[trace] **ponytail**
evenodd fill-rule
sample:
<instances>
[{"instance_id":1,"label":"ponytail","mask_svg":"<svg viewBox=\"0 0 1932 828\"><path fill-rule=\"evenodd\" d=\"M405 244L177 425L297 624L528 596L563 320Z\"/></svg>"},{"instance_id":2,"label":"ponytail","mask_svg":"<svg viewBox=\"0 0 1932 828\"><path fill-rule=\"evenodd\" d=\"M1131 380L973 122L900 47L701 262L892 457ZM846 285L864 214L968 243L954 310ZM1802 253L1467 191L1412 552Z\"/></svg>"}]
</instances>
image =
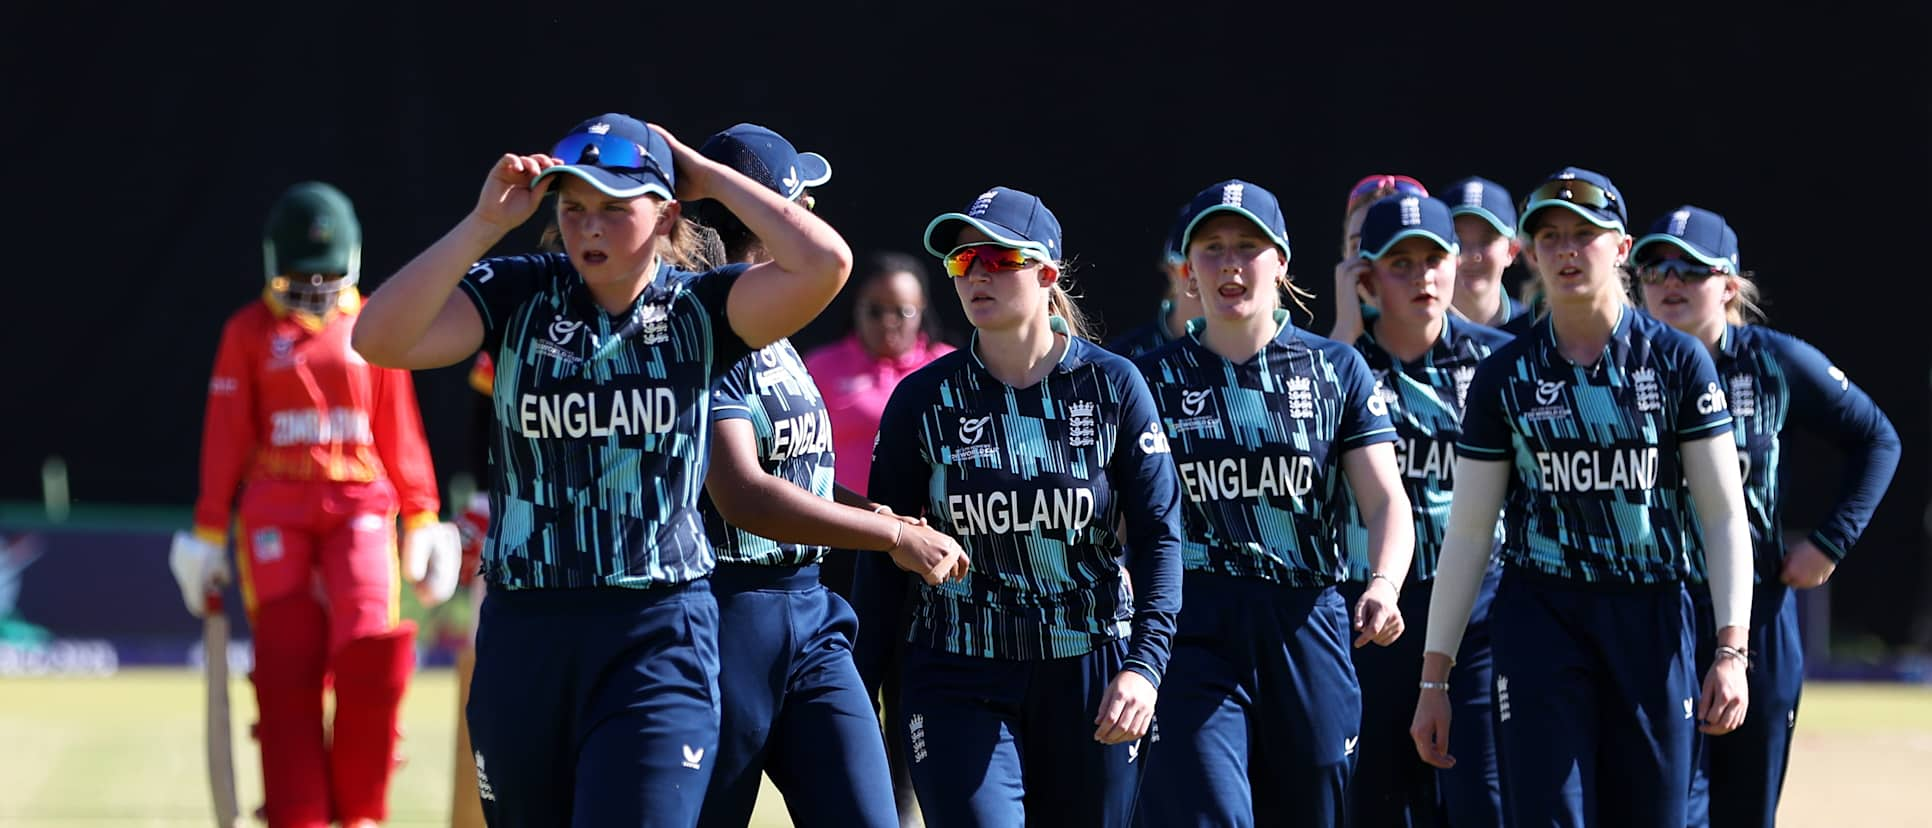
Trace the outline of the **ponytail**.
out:
<instances>
[{"instance_id":1,"label":"ponytail","mask_svg":"<svg viewBox=\"0 0 1932 828\"><path fill-rule=\"evenodd\" d=\"M1068 273L1070 269L1070 263L1056 263L1059 270L1059 277L1054 284L1048 287L1048 315L1060 317L1065 324L1066 332L1071 336L1090 340L1094 334L1094 325L1075 302L1072 295L1064 286L1068 284Z\"/></svg>"},{"instance_id":2,"label":"ponytail","mask_svg":"<svg viewBox=\"0 0 1932 828\"><path fill-rule=\"evenodd\" d=\"M1727 320L1730 324L1741 325L1764 322L1766 318L1761 306L1761 292L1750 271L1727 276L1736 291L1735 295L1726 303L1725 310Z\"/></svg>"}]
</instances>

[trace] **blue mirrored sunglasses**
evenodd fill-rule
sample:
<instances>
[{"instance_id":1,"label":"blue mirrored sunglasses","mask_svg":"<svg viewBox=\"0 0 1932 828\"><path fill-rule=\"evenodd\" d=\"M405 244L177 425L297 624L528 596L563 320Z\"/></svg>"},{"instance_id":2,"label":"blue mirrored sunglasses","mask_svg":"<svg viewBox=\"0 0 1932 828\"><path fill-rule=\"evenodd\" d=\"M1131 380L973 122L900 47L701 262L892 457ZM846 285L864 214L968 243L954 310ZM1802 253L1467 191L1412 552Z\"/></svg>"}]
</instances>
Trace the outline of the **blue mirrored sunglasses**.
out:
<instances>
[{"instance_id":1,"label":"blue mirrored sunglasses","mask_svg":"<svg viewBox=\"0 0 1932 828\"><path fill-rule=\"evenodd\" d=\"M550 154L567 164L597 166L602 168L651 170L662 175L663 170L658 161L637 143L621 137L585 132L568 135L556 144Z\"/></svg>"},{"instance_id":2,"label":"blue mirrored sunglasses","mask_svg":"<svg viewBox=\"0 0 1932 828\"><path fill-rule=\"evenodd\" d=\"M1653 261L1639 263L1635 272L1643 284L1661 284L1673 275L1687 283L1701 280L1715 275L1728 274L1728 269L1712 267L1694 260L1679 258L1664 258Z\"/></svg>"}]
</instances>

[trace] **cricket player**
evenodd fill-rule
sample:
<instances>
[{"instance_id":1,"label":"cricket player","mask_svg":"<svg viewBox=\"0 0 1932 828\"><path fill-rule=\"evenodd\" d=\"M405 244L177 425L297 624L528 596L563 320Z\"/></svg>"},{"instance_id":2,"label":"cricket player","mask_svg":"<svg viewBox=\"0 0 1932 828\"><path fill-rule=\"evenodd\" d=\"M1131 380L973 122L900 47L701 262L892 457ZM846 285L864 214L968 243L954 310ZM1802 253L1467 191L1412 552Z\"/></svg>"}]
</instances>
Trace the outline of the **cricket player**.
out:
<instances>
[{"instance_id":1,"label":"cricket player","mask_svg":"<svg viewBox=\"0 0 1932 828\"><path fill-rule=\"evenodd\" d=\"M1693 729L1725 734L1743 722L1748 707L1744 650L1751 603L1750 550L1731 416L1707 348L1630 305L1621 273L1631 249L1625 200L1606 176L1572 166L1547 177L1528 193L1519 221L1529 262L1541 281L1551 313L1480 364L1467 392L1450 517L1433 592L1412 738L1424 760L1446 769L1457 764L1449 746L1451 671L1480 582L1489 565L1499 515L1505 516L1504 572L1489 613L1504 788L1513 825L1680 825L1686 822ZM1692 608L1686 589L1687 534L1700 524L1708 556L1717 645L1701 691L1694 668Z\"/></svg>"},{"instance_id":2,"label":"cricket player","mask_svg":"<svg viewBox=\"0 0 1932 828\"><path fill-rule=\"evenodd\" d=\"M260 715L255 731L262 753L266 819L271 826L364 825L384 820L388 786L396 760L398 710L415 663L413 622L399 621L398 513L402 517L404 559L425 603L445 600L455 588L458 552L455 527L437 523L438 493L409 372L370 365L348 346L362 302L357 289L362 235L349 198L327 183L307 182L290 188L270 210L264 240L267 285L261 297L230 316L223 331L207 396L194 529L175 536L170 560L189 610L200 616L206 592L227 580L225 549L232 522L240 584L254 637L254 683ZM323 718L325 686L334 692L333 719Z\"/></svg>"},{"instance_id":3,"label":"cricket player","mask_svg":"<svg viewBox=\"0 0 1932 828\"><path fill-rule=\"evenodd\" d=\"M374 363L416 368L456 364L486 349L496 363L489 529L482 554L488 592L482 607L468 715L480 800L491 825L689 826L695 823L713 770L719 728L718 609L709 586L715 560L697 507L710 455L710 389L724 371L754 350L791 334L821 311L850 273L851 252L836 232L809 211L633 117L608 112L578 123L548 153L502 155L488 173L473 211L377 290L355 332L355 347ZM717 199L758 234L772 254L771 261L689 271L697 238L674 195L688 200ZM551 192L562 251L483 258L506 234L529 220Z\"/></svg>"},{"instance_id":4,"label":"cricket player","mask_svg":"<svg viewBox=\"0 0 1932 828\"><path fill-rule=\"evenodd\" d=\"M1230 179L1205 188L1191 199L1182 241L1191 290L1202 299L1203 315L1181 339L1135 360L1151 386L1185 494L1185 605L1148 758L1139 814L1147 825L1342 826L1359 735L1361 694L1350 662L1351 648L1395 643L1404 631L1397 598L1408 575L1413 525L1398 474L1386 402L1361 356L1345 344L1299 330L1282 306L1291 247L1276 196L1254 183ZM1368 584L1352 606L1336 588L1345 570L1338 535L1350 491L1368 529Z\"/></svg>"},{"instance_id":5,"label":"cricket player","mask_svg":"<svg viewBox=\"0 0 1932 828\"><path fill-rule=\"evenodd\" d=\"M1457 224L1448 205L1428 196L1400 194L1382 198L1369 205L1361 229L1359 257L1370 263L1362 285L1380 312L1368 318L1354 346L1364 357L1398 438L1396 460L1414 526L1415 555L1398 604L1404 618L1426 619L1454 483L1455 448L1466 391L1479 362L1513 337L1467 320L1451 310L1460 295ZM1404 636L1393 647L1356 649L1352 662L1362 690L1363 708L1358 762L1350 790L1350 822L1358 828L1438 824L1496 827L1502 823L1501 798L1491 717L1487 607L1500 571L1490 567L1453 675L1458 726L1455 753L1466 760L1441 772L1416 757L1407 731L1418 694L1414 672L1421 659L1423 635ZM1351 497L1343 501L1351 507L1343 538L1349 556L1347 577L1341 588L1346 599L1358 600L1371 584L1370 533Z\"/></svg>"},{"instance_id":6,"label":"cricket player","mask_svg":"<svg viewBox=\"0 0 1932 828\"><path fill-rule=\"evenodd\" d=\"M1773 827L1783 783L1802 690L1803 652L1798 629L1795 590L1816 588L1828 580L1868 524L1897 466L1901 447L1894 426L1865 393L1815 347L1762 324L1756 279L1740 266L1738 236L1721 215L1686 204L1659 217L1632 249L1644 305L1653 316L1702 342L1710 350L1727 396L1742 468L1753 552L1754 589L1748 648L1751 713L1737 730L1720 737L1699 737L1689 825ZM1840 449L1845 458L1843 482L1832 506L1808 537L1785 545L1780 467L1783 432L1790 427L1812 432ZM1716 653L1715 631L1710 625L1712 598L1704 546L1692 533L1689 582L1697 619L1697 669L1708 669Z\"/></svg>"},{"instance_id":7,"label":"cricket player","mask_svg":"<svg viewBox=\"0 0 1932 828\"><path fill-rule=\"evenodd\" d=\"M966 580L916 586L906 623L905 578L861 559L862 646L876 650L895 637L905 640L897 715L887 734L902 746L927 826L1124 826L1130 823L1141 773L1141 746L1167 665L1179 589L1179 489L1146 385L1128 361L1081 337L1083 322L1064 290L1060 224L1038 197L998 186L983 193L963 212L942 214L927 225L925 249L942 259L975 334L970 347L939 358L900 382L883 413L868 494L902 514L922 516L963 544L973 563ZM1129 601L1118 562L1124 542L1135 591ZM882 660L868 655L860 664L882 670Z\"/></svg>"}]
</instances>

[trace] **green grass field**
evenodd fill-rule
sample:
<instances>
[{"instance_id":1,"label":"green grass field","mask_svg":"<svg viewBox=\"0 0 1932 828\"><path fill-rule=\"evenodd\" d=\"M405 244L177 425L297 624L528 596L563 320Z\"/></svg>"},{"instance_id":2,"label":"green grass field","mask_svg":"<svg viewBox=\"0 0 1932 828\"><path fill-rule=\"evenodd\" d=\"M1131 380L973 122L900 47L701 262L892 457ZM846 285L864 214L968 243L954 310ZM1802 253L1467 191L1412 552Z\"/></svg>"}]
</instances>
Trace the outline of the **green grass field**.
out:
<instances>
[{"instance_id":1,"label":"green grass field","mask_svg":"<svg viewBox=\"0 0 1932 828\"><path fill-rule=\"evenodd\" d=\"M0 825L81 828L85 826L205 826L211 822L204 766L200 677L187 670L136 670L105 679L0 679ZM1839 828L1923 824L1927 780L1932 780L1932 687L1814 684L1807 689L1780 825ZM404 709L408 763L398 774L392 793L392 825L446 825L450 797L455 691L449 670L419 674ZM245 809L260 803L258 761L244 729L253 716L252 695L245 681L234 683L237 770ZM781 801L768 786L752 825L788 826Z\"/></svg>"}]
</instances>

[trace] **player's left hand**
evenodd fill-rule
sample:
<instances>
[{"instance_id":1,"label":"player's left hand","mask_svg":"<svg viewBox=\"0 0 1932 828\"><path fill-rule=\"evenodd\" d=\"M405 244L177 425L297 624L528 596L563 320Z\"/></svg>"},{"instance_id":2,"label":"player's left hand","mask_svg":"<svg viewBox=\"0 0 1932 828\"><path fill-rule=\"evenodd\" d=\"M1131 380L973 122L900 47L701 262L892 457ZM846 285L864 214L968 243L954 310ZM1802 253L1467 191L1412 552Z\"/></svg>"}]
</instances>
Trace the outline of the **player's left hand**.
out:
<instances>
[{"instance_id":1,"label":"player's left hand","mask_svg":"<svg viewBox=\"0 0 1932 828\"><path fill-rule=\"evenodd\" d=\"M420 526L406 532L403 542L403 554L405 570L415 586L419 600L426 606L434 606L448 600L454 593L461 570L461 533L455 524L443 522Z\"/></svg>"},{"instance_id":2,"label":"player's left hand","mask_svg":"<svg viewBox=\"0 0 1932 828\"><path fill-rule=\"evenodd\" d=\"M1813 589L1826 583L1835 571L1836 564L1808 538L1790 545L1787 550L1780 578L1784 584L1799 589Z\"/></svg>"},{"instance_id":3,"label":"player's left hand","mask_svg":"<svg viewBox=\"0 0 1932 828\"><path fill-rule=\"evenodd\" d=\"M671 148L675 170L675 195L678 200L687 203L712 197L710 184L713 167L720 166L680 141L667 130L655 123L650 123L649 127L660 135Z\"/></svg>"},{"instance_id":4,"label":"player's left hand","mask_svg":"<svg viewBox=\"0 0 1932 828\"><path fill-rule=\"evenodd\" d=\"M1359 648L1372 641L1381 646L1389 646L1399 639L1405 628L1405 623L1397 603L1397 596L1392 585L1385 579L1379 577L1372 579L1354 609L1353 625L1358 634L1352 646Z\"/></svg>"},{"instance_id":5,"label":"player's left hand","mask_svg":"<svg viewBox=\"0 0 1932 828\"><path fill-rule=\"evenodd\" d=\"M1733 731L1744 722L1748 709L1748 688L1745 664L1736 658L1717 657L1704 679L1697 715L1700 732L1710 735L1722 735Z\"/></svg>"},{"instance_id":6,"label":"player's left hand","mask_svg":"<svg viewBox=\"0 0 1932 828\"><path fill-rule=\"evenodd\" d=\"M1151 724L1159 691L1144 676L1132 670L1122 670L1115 676L1103 695L1095 721L1097 728L1094 735L1095 740L1103 744L1114 745L1135 741L1144 736Z\"/></svg>"}]
</instances>

